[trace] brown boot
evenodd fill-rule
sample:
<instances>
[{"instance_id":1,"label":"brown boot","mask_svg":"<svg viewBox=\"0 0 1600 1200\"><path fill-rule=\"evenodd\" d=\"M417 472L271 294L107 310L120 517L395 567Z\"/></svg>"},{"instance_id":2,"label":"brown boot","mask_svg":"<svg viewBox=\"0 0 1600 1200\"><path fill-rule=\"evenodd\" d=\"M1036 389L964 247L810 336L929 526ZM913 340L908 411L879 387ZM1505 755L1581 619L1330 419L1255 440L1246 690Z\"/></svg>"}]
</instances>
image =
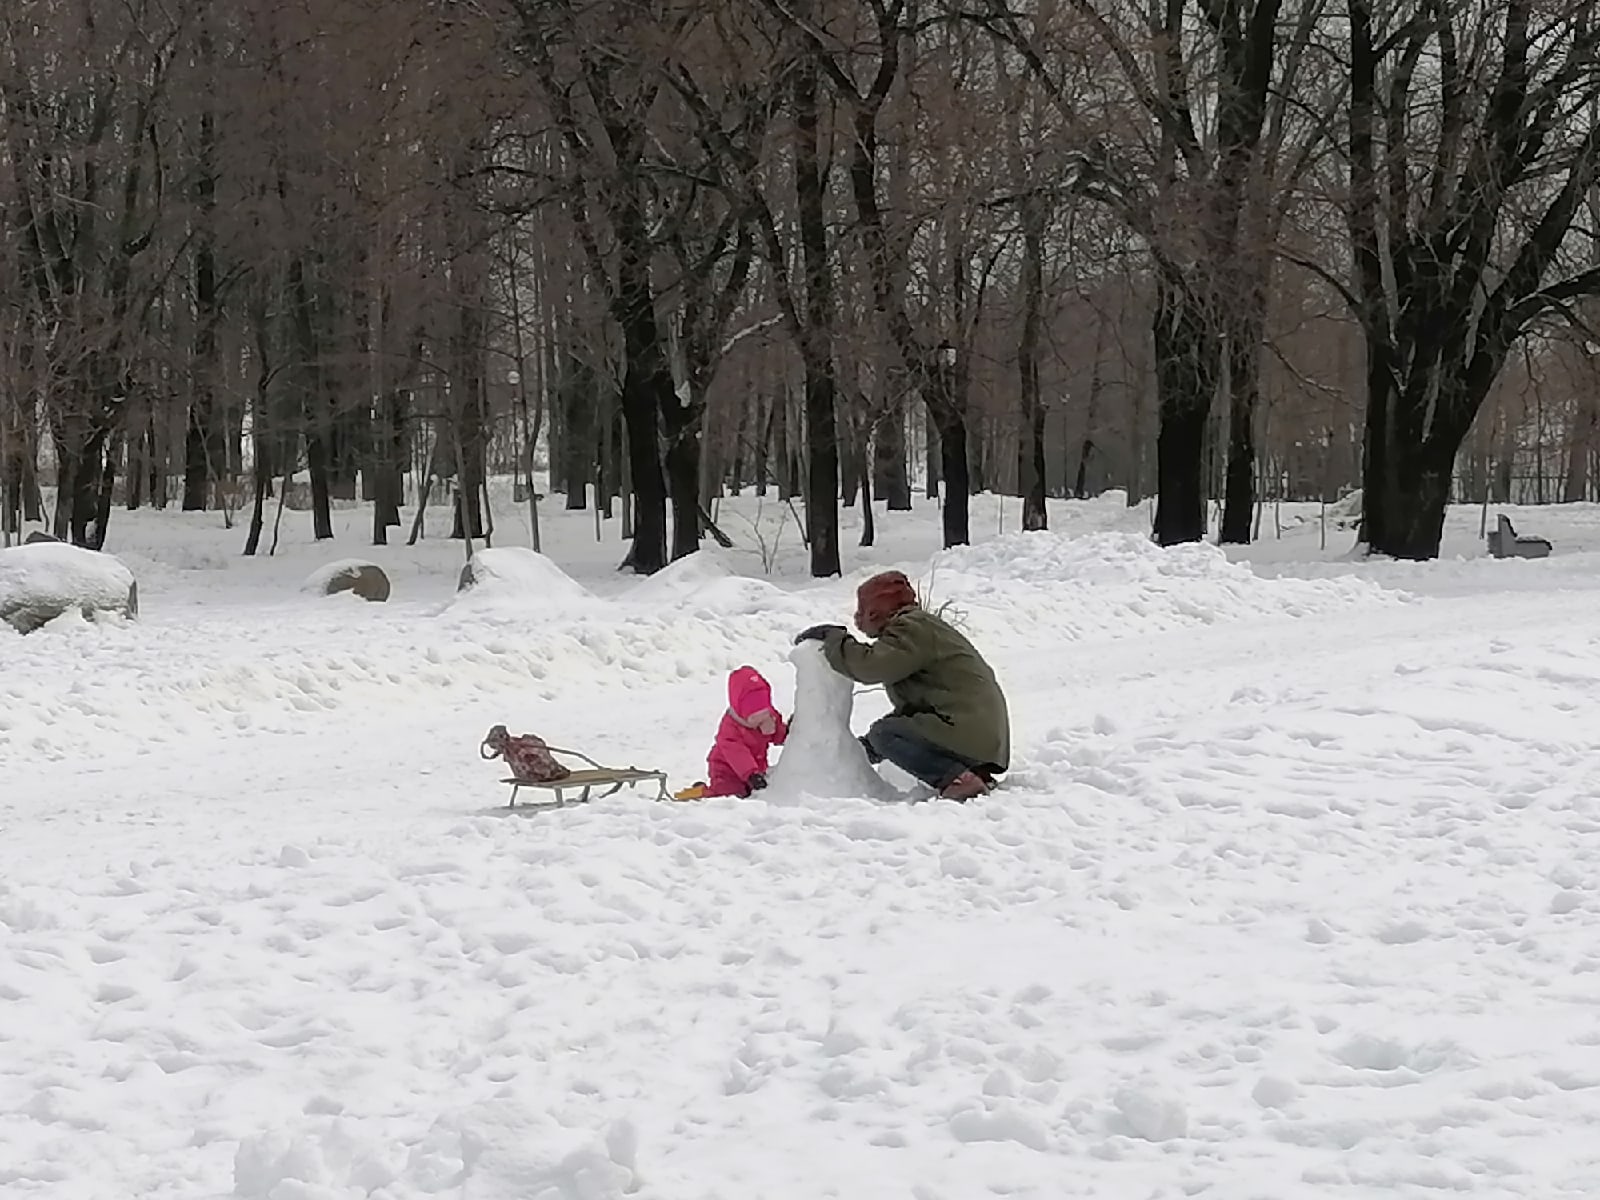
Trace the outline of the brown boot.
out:
<instances>
[{"instance_id":1,"label":"brown boot","mask_svg":"<svg viewBox=\"0 0 1600 1200\"><path fill-rule=\"evenodd\" d=\"M943 798L960 802L965 802L978 796L986 794L988 787L981 778L971 771L964 771L946 786L940 793Z\"/></svg>"}]
</instances>

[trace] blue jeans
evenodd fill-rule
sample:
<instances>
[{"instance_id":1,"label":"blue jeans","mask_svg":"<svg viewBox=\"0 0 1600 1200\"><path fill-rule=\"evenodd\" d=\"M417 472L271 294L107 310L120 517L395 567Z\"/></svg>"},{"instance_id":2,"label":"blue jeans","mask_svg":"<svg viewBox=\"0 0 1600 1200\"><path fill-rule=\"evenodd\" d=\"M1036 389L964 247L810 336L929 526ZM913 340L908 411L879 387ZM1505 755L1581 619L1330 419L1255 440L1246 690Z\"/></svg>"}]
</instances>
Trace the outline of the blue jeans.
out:
<instances>
[{"instance_id":1,"label":"blue jeans","mask_svg":"<svg viewBox=\"0 0 1600 1200\"><path fill-rule=\"evenodd\" d=\"M861 740L874 761L887 760L929 786L941 791L963 773L975 770L977 765L930 741L919 732L908 717L890 715L875 722Z\"/></svg>"}]
</instances>

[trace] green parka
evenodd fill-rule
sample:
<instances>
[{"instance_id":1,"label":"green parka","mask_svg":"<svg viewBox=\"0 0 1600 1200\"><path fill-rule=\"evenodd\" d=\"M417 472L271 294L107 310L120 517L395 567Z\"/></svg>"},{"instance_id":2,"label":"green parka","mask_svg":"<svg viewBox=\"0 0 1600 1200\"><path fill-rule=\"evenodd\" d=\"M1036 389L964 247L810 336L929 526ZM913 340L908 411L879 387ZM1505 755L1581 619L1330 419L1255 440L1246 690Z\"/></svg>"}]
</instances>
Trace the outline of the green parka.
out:
<instances>
[{"instance_id":1,"label":"green parka","mask_svg":"<svg viewBox=\"0 0 1600 1200\"><path fill-rule=\"evenodd\" d=\"M1006 699L991 668L966 637L941 618L916 606L891 617L876 641L862 644L842 629L829 631L822 643L832 669L860 683L885 685L896 715L908 717L916 731L935 744L972 763L1002 772L1009 768L1009 717Z\"/></svg>"}]
</instances>

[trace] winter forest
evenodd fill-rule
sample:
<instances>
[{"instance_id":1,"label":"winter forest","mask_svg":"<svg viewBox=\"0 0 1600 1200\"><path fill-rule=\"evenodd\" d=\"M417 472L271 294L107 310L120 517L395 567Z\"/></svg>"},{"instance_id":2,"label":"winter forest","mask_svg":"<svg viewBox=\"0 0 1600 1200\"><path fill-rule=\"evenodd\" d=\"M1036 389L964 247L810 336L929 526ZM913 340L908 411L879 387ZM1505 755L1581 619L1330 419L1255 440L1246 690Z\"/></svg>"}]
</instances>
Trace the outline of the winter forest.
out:
<instances>
[{"instance_id":1,"label":"winter forest","mask_svg":"<svg viewBox=\"0 0 1600 1200\"><path fill-rule=\"evenodd\" d=\"M1587 0L1436 3L1432 0L1038 0L647 0L9 0L0 19L0 486L8 541L26 518L93 549L121 508L224 509L250 554L284 490L327 538L336 501L372 501L374 543L410 536L399 509L447 493L456 537L482 537L487 478L546 470L557 503L597 506L628 526L628 566L647 574L698 547L718 496L753 489L801 506L814 576L839 572L839 507L940 495L946 546L967 542L969 494L1020 496L1026 528L1046 523L1046 499L1125 488L1130 505L1153 495L1156 541L1250 541L1262 503L1362 495L1362 542L1396 558L1436 556L1447 502L1568 502L1597 496L1594 300L1600 292L1600 31Z\"/></svg>"}]
</instances>

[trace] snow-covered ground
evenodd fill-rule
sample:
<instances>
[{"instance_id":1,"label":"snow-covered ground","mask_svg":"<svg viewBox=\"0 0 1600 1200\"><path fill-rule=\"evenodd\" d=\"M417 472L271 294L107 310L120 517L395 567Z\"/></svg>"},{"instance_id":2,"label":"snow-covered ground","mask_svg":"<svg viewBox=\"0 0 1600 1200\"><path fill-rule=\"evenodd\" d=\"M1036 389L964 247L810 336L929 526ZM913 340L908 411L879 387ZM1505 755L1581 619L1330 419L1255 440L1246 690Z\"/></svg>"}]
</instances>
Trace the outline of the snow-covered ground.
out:
<instances>
[{"instance_id":1,"label":"snow-covered ground","mask_svg":"<svg viewBox=\"0 0 1600 1200\"><path fill-rule=\"evenodd\" d=\"M291 512L278 557L247 561L216 514L114 514L110 546L138 577L142 619L0 632L0 1195L22 1198L717 1200L1215 1197L1596 1196L1600 1178L1600 507L1511 510L1520 530L1556 541L1543 563L1483 559L1476 510L1452 513L1445 561L1428 565L1349 562L1350 533L1319 529L1315 507L1284 508L1284 531L1243 552L1150 547L1146 511L1109 499L1054 508L1050 535L1016 535L1016 502L976 501L973 548L936 556L937 510L879 515L879 550L860 552L847 522L847 579L811 585L786 508L746 497L718 514L739 547L695 557L648 581L618 577L615 523L594 543L592 517L546 510L548 564L515 558L458 600L459 544L364 548L369 512L341 512L336 543L317 547ZM664 804L619 797L584 808L511 817L477 741L497 722L618 764L661 766L677 785L699 779L733 666L758 665L790 704L789 638L808 623L848 620L853 583L882 565L904 566L992 657L1012 701L1017 759L1005 789L969 806L800 799ZM380 563L395 585L386 605L300 591L316 568L351 556ZM497 546L526 541L506 503ZM884 702L857 696L859 728Z\"/></svg>"}]
</instances>

